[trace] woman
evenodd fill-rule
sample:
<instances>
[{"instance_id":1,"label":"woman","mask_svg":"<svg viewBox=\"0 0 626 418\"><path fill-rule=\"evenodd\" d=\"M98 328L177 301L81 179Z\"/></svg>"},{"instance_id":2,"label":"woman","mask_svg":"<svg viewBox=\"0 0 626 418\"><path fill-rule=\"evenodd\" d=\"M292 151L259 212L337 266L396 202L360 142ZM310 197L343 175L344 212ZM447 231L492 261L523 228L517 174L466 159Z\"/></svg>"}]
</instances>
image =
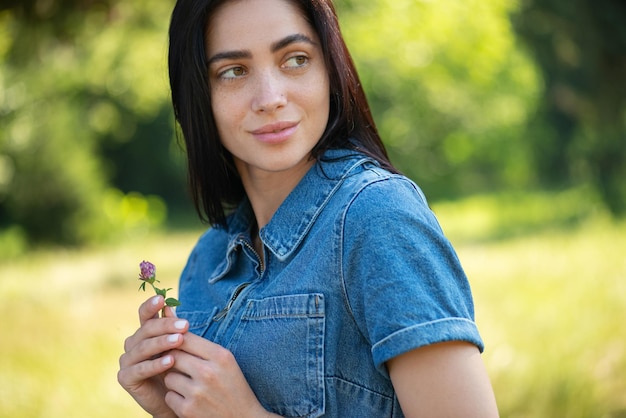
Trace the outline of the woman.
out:
<instances>
[{"instance_id":1,"label":"woman","mask_svg":"<svg viewBox=\"0 0 626 418\"><path fill-rule=\"evenodd\" d=\"M157 417L389 417L446 416L483 417L498 416L494 398L480 355L483 344L473 319L473 304L469 286L452 247L445 239L419 188L391 166L371 117L356 71L343 41L331 0L178 0L170 27L170 76L175 113L186 142L191 188L198 213L214 225L197 243L181 276L178 318L168 308L164 318L157 316L164 299L157 295L140 306L140 329L125 341L125 352L120 359L119 382L146 411Z\"/></svg>"}]
</instances>

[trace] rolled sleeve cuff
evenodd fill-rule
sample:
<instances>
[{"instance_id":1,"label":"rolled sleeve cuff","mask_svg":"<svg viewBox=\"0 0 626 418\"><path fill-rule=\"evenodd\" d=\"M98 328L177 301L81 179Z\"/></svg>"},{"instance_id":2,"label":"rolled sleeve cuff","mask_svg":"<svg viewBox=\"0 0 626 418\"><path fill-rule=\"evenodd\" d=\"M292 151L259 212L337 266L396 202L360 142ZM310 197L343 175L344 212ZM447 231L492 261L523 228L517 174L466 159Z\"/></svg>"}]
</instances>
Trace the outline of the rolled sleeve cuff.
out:
<instances>
[{"instance_id":1,"label":"rolled sleeve cuff","mask_svg":"<svg viewBox=\"0 0 626 418\"><path fill-rule=\"evenodd\" d=\"M484 344L481 338L476 325L473 321L462 318L447 318L421 324L402 329L386 337L375 344L372 348L372 352L374 361L378 370L386 376L388 375L385 365L385 362L397 356L417 348L437 343L451 341L465 341L477 346L481 353L484 351Z\"/></svg>"}]
</instances>

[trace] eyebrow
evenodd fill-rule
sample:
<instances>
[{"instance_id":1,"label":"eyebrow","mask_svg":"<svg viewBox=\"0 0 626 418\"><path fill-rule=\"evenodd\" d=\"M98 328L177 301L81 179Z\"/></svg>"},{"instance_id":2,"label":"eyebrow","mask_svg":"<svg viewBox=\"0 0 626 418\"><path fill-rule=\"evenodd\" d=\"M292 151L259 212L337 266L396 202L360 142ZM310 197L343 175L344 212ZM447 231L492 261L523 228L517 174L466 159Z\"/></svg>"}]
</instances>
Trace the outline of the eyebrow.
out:
<instances>
[{"instance_id":1,"label":"eyebrow","mask_svg":"<svg viewBox=\"0 0 626 418\"><path fill-rule=\"evenodd\" d=\"M309 44L315 46L317 45L311 38L306 35L299 33L287 36L284 38L271 44L270 48L271 52L275 52L288 46L291 44L300 42Z\"/></svg>"},{"instance_id":2,"label":"eyebrow","mask_svg":"<svg viewBox=\"0 0 626 418\"><path fill-rule=\"evenodd\" d=\"M270 45L270 51L274 53L294 43L302 42L312 45L318 45L311 38L306 35L299 33L290 35L275 42ZM209 66L215 62L220 60L243 59L248 59L252 57L252 53L248 50L233 50L231 51L225 51L216 53L207 60L207 65Z\"/></svg>"}]
</instances>

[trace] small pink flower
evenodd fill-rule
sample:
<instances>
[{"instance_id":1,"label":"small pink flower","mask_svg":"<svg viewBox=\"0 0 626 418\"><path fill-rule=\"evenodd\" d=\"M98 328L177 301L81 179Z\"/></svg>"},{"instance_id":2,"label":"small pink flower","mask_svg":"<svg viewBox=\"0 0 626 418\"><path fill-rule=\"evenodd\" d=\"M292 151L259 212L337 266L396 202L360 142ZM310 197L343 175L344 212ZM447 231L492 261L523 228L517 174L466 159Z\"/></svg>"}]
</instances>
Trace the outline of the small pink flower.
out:
<instances>
[{"instance_id":1,"label":"small pink flower","mask_svg":"<svg viewBox=\"0 0 626 418\"><path fill-rule=\"evenodd\" d=\"M156 280L156 269L155 265L148 261L144 260L139 265L140 269L139 280L143 281L138 289L145 291L146 283L150 284L154 290L157 295L161 295L165 300L165 305L171 307L175 307L180 305L180 302L176 298L167 297L167 292L172 288L162 289L155 286L155 282L159 284L159 280ZM163 312L164 315L164 309Z\"/></svg>"},{"instance_id":2,"label":"small pink flower","mask_svg":"<svg viewBox=\"0 0 626 418\"><path fill-rule=\"evenodd\" d=\"M148 282L153 283L156 275L156 269L155 265L148 261L143 260L140 264L140 272L139 279Z\"/></svg>"}]
</instances>

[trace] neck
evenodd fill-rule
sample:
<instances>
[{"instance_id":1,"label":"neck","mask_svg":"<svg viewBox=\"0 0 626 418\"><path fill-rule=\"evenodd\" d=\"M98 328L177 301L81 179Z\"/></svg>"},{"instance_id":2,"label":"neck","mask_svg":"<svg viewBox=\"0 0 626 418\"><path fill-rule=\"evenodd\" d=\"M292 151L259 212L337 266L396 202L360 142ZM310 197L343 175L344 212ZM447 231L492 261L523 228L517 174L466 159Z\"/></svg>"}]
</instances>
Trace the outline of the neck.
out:
<instances>
[{"instance_id":1,"label":"neck","mask_svg":"<svg viewBox=\"0 0 626 418\"><path fill-rule=\"evenodd\" d=\"M289 194L297 185L309 169L314 164L314 160L288 171L282 172L268 172L256 170L254 171L238 167L244 188L252 207L259 230L269 223L274 214Z\"/></svg>"}]
</instances>

